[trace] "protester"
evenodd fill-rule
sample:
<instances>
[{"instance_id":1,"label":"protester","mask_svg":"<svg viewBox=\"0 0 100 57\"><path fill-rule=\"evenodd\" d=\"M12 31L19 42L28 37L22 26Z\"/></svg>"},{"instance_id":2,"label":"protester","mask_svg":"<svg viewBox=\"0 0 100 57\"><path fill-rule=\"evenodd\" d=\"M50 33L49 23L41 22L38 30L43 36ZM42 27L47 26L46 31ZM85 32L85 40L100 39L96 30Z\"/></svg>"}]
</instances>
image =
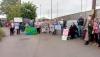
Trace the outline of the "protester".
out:
<instances>
[{"instance_id":1,"label":"protester","mask_svg":"<svg viewBox=\"0 0 100 57\"><path fill-rule=\"evenodd\" d=\"M87 45L91 42L93 42L94 38L93 40L94 37L93 32L93 21L91 19L88 24L88 32L87 30L88 34L88 38L89 38L87 42L84 44Z\"/></svg>"},{"instance_id":2,"label":"protester","mask_svg":"<svg viewBox=\"0 0 100 57\"><path fill-rule=\"evenodd\" d=\"M100 47L100 20L98 24L99 26L99 32L98 43L99 44L98 47Z\"/></svg>"},{"instance_id":3,"label":"protester","mask_svg":"<svg viewBox=\"0 0 100 57\"><path fill-rule=\"evenodd\" d=\"M93 39L91 38L92 32L93 31L92 28L93 23L92 25L93 21L91 20L92 16L90 14L87 19L87 21L84 29L86 30L84 41L85 39L85 42L86 40L85 45L88 45L90 43L90 39ZM89 36L90 36L90 37L89 38Z\"/></svg>"},{"instance_id":4,"label":"protester","mask_svg":"<svg viewBox=\"0 0 100 57\"><path fill-rule=\"evenodd\" d=\"M49 24L47 22L45 25L45 30L47 34L49 31Z\"/></svg>"},{"instance_id":5,"label":"protester","mask_svg":"<svg viewBox=\"0 0 100 57\"><path fill-rule=\"evenodd\" d=\"M57 29L56 31L57 25L59 23L55 22L53 24L54 26L54 30L53 35L56 35L57 33Z\"/></svg>"},{"instance_id":6,"label":"protester","mask_svg":"<svg viewBox=\"0 0 100 57\"><path fill-rule=\"evenodd\" d=\"M10 26L10 35L14 35L14 30L15 26L13 21L11 21Z\"/></svg>"},{"instance_id":7,"label":"protester","mask_svg":"<svg viewBox=\"0 0 100 57\"><path fill-rule=\"evenodd\" d=\"M19 28L21 32L24 32L25 31L25 27L24 23L20 23Z\"/></svg>"},{"instance_id":8,"label":"protester","mask_svg":"<svg viewBox=\"0 0 100 57\"><path fill-rule=\"evenodd\" d=\"M63 34L63 30L66 25L66 24L65 25L63 20L59 21L60 25L61 25L61 34ZM66 23L66 22L65 23Z\"/></svg>"},{"instance_id":9,"label":"protester","mask_svg":"<svg viewBox=\"0 0 100 57\"><path fill-rule=\"evenodd\" d=\"M99 35L99 25L96 19L95 19L93 23L93 27L94 39L95 42L98 43L99 46L98 38L99 39L98 37Z\"/></svg>"},{"instance_id":10,"label":"protester","mask_svg":"<svg viewBox=\"0 0 100 57\"><path fill-rule=\"evenodd\" d=\"M20 24L19 23L15 23L15 30L17 35L21 34L20 33L20 27L19 29Z\"/></svg>"},{"instance_id":11,"label":"protester","mask_svg":"<svg viewBox=\"0 0 100 57\"><path fill-rule=\"evenodd\" d=\"M29 24L31 27L34 27L33 21L31 20L30 19Z\"/></svg>"},{"instance_id":12,"label":"protester","mask_svg":"<svg viewBox=\"0 0 100 57\"><path fill-rule=\"evenodd\" d=\"M0 27L3 27L3 24L1 20L0 21Z\"/></svg>"},{"instance_id":13,"label":"protester","mask_svg":"<svg viewBox=\"0 0 100 57\"><path fill-rule=\"evenodd\" d=\"M54 29L54 25L52 24L50 24L50 33L52 33L53 35Z\"/></svg>"},{"instance_id":14,"label":"protester","mask_svg":"<svg viewBox=\"0 0 100 57\"><path fill-rule=\"evenodd\" d=\"M45 33L45 30L44 23L42 23L41 28L41 32L44 33Z\"/></svg>"},{"instance_id":15,"label":"protester","mask_svg":"<svg viewBox=\"0 0 100 57\"><path fill-rule=\"evenodd\" d=\"M36 20L35 25L37 29L37 31L40 35L41 29L41 24L38 20L37 22Z\"/></svg>"},{"instance_id":16,"label":"protester","mask_svg":"<svg viewBox=\"0 0 100 57\"><path fill-rule=\"evenodd\" d=\"M82 37L83 28L84 22L84 18L82 17L80 17L77 22L78 23L78 27L79 31L78 29L79 33L79 36Z\"/></svg>"},{"instance_id":17,"label":"protester","mask_svg":"<svg viewBox=\"0 0 100 57\"><path fill-rule=\"evenodd\" d=\"M75 31L75 36L77 36L78 38L79 35L77 26L74 22L73 24L73 28Z\"/></svg>"},{"instance_id":18,"label":"protester","mask_svg":"<svg viewBox=\"0 0 100 57\"><path fill-rule=\"evenodd\" d=\"M63 29L66 27L66 20L63 20L63 27L62 25Z\"/></svg>"},{"instance_id":19,"label":"protester","mask_svg":"<svg viewBox=\"0 0 100 57\"><path fill-rule=\"evenodd\" d=\"M76 25L73 23L70 28L69 30L69 34L71 37L71 39L74 39L76 34L77 34L78 29Z\"/></svg>"},{"instance_id":20,"label":"protester","mask_svg":"<svg viewBox=\"0 0 100 57\"><path fill-rule=\"evenodd\" d=\"M72 24L69 29L69 35L71 38L71 40L74 36L73 35L73 29Z\"/></svg>"}]
</instances>

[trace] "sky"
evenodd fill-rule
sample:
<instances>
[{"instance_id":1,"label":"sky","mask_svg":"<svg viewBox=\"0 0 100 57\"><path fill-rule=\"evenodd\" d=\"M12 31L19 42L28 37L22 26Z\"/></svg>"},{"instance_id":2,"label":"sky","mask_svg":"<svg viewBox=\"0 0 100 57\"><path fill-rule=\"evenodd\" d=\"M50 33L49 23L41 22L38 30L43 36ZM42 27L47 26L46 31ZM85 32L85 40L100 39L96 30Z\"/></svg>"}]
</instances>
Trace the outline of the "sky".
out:
<instances>
[{"instance_id":1,"label":"sky","mask_svg":"<svg viewBox=\"0 0 100 57\"><path fill-rule=\"evenodd\" d=\"M92 0L82 0L82 11L81 8L81 0L57 0L52 0L52 7L53 5L52 9L53 11L52 12L53 18L60 16L62 16L76 13L83 11L86 11L91 10L92 4ZM41 17L50 18L51 16L51 0L20 0L23 2L28 2L28 1L33 3L33 4L37 5L38 9L37 7L37 18L43 18ZM57 1L58 1L58 7L57 6ZM100 1L100 0L97 0L99 1ZM56 10L58 9L58 11ZM58 14L56 13L58 12Z\"/></svg>"},{"instance_id":2,"label":"sky","mask_svg":"<svg viewBox=\"0 0 100 57\"><path fill-rule=\"evenodd\" d=\"M79 12L81 12L81 0L57 0L52 0L52 2L53 8L52 6L53 10L52 13L53 11L52 15L53 13L53 18L60 16L68 15L71 14ZM22 2L28 2L28 1L32 2L32 3L37 5L38 9L37 10L38 18L44 17L49 18L51 17L51 0L29 0L25 1L27 0L22 0ZM90 10L91 9L92 1L93 0L83 0L82 3L82 11ZM58 1L58 8L57 7L57 1ZM58 10L57 12L57 8ZM58 14L56 13L58 12ZM40 7L40 5L41 5L41 6Z\"/></svg>"}]
</instances>

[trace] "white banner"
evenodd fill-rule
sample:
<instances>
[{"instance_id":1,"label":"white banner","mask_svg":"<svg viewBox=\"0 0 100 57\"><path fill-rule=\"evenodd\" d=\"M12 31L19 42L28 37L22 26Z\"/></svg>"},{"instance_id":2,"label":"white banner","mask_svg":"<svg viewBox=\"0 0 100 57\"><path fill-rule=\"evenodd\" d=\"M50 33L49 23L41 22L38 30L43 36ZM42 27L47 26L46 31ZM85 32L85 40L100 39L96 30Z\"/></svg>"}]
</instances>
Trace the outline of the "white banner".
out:
<instances>
[{"instance_id":1,"label":"white banner","mask_svg":"<svg viewBox=\"0 0 100 57\"><path fill-rule=\"evenodd\" d=\"M23 22L22 18L18 17L15 17L14 20L14 22Z\"/></svg>"}]
</instances>

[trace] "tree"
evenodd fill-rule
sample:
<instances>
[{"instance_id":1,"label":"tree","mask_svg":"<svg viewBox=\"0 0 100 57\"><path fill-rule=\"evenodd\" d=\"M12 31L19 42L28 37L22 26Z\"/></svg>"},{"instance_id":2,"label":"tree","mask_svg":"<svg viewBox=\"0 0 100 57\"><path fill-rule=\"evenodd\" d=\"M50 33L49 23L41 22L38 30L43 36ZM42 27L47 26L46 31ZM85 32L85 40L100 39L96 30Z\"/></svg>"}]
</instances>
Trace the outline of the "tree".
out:
<instances>
[{"instance_id":1,"label":"tree","mask_svg":"<svg viewBox=\"0 0 100 57\"><path fill-rule=\"evenodd\" d=\"M11 20L15 17L21 17L20 7L21 5L19 2L19 0L3 0L1 3L1 8L0 8L2 12L4 12L7 16L9 21L10 20Z\"/></svg>"},{"instance_id":2,"label":"tree","mask_svg":"<svg viewBox=\"0 0 100 57\"><path fill-rule=\"evenodd\" d=\"M37 14L36 13L36 9L37 9L36 5L33 4L29 2L27 3L22 3L22 5L19 1L21 0L3 0L2 4L1 2L1 7L2 13L3 11L6 15L7 13L8 20L11 20L15 18L13 17L21 17L31 19L31 20L36 18Z\"/></svg>"},{"instance_id":3,"label":"tree","mask_svg":"<svg viewBox=\"0 0 100 57\"><path fill-rule=\"evenodd\" d=\"M21 6L21 11L22 15L20 15L24 18L26 18L31 19L31 20L36 18L37 16L36 9L37 9L36 5L33 4L29 2L27 3L23 3Z\"/></svg>"},{"instance_id":4,"label":"tree","mask_svg":"<svg viewBox=\"0 0 100 57\"><path fill-rule=\"evenodd\" d=\"M19 3L18 3L14 5L10 5L7 12L7 16L9 20L15 19L13 18L16 17L21 17L21 7Z\"/></svg>"},{"instance_id":5,"label":"tree","mask_svg":"<svg viewBox=\"0 0 100 57\"><path fill-rule=\"evenodd\" d=\"M19 1L17 0L2 0L1 4L1 8L0 8L2 12L7 13L8 13L8 9L10 5L14 5Z\"/></svg>"}]
</instances>

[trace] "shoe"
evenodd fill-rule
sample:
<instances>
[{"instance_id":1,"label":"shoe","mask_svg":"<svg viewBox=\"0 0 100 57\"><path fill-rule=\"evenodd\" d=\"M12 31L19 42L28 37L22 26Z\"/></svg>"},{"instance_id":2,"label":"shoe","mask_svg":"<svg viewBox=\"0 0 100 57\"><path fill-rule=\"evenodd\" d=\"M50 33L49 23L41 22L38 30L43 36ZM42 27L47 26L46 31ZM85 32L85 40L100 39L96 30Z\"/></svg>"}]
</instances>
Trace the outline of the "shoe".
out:
<instances>
[{"instance_id":1,"label":"shoe","mask_svg":"<svg viewBox=\"0 0 100 57\"><path fill-rule=\"evenodd\" d=\"M87 41L86 40L85 45L89 45L89 42Z\"/></svg>"},{"instance_id":2,"label":"shoe","mask_svg":"<svg viewBox=\"0 0 100 57\"><path fill-rule=\"evenodd\" d=\"M97 46L100 47L100 45Z\"/></svg>"}]
</instances>

